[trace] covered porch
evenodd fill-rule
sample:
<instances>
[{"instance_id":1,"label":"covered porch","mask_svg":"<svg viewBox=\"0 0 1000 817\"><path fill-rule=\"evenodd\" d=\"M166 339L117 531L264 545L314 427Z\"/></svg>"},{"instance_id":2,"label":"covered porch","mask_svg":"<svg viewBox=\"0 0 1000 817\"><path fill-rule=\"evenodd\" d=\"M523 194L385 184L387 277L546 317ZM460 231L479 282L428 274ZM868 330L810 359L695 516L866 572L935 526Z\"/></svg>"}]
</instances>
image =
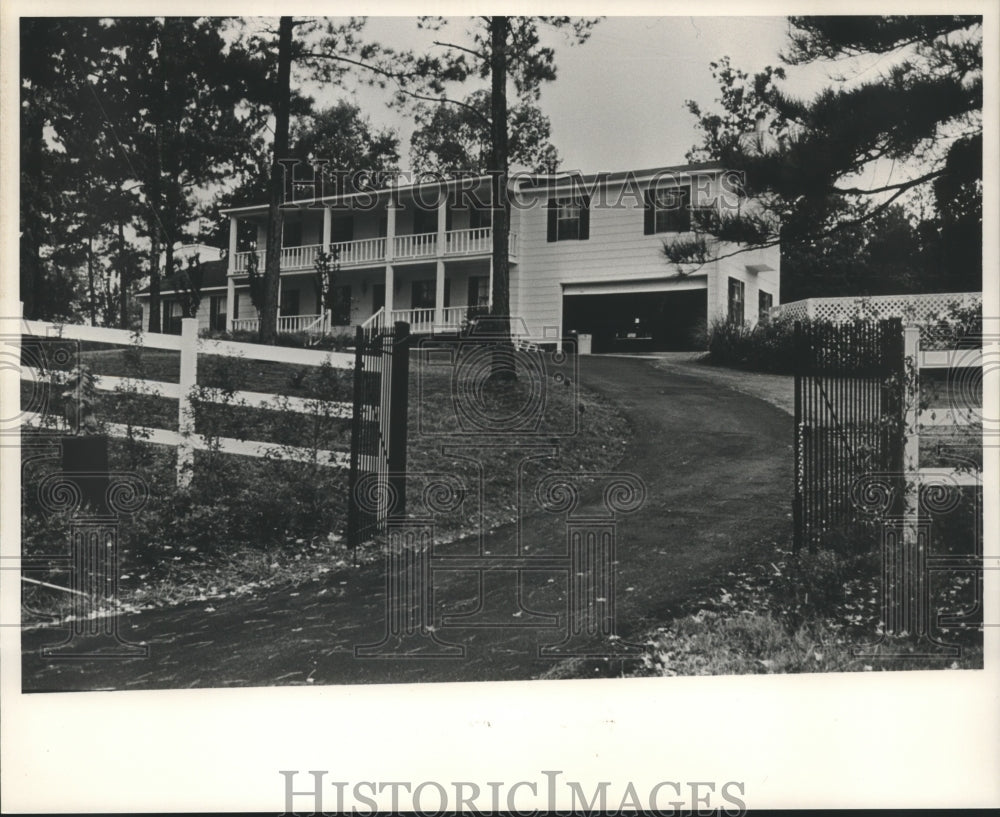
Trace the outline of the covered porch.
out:
<instances>
[{"instance_id":1,"label":"covered porch","mask_svg":"<svg viewBox=\"0 0 1000 817\"><path fill-rule=\"evenodd\" d=\"M452 261L440 259L435 261L406 263L363 269L342 270L337 273L334 288L334 309L322 310L314 273L282 274L279 301L278 332L302 332L319 335L352 334L357 326L380 327L399 321L408 323L413 334L454 333L471 318L489 309L491 288L491 262L487 259L464 259ZM237 275L231 278L233 308L229 331L256 331L259 327L259 318L251 301L246 278Z\"/></svg>"}]
</instances>

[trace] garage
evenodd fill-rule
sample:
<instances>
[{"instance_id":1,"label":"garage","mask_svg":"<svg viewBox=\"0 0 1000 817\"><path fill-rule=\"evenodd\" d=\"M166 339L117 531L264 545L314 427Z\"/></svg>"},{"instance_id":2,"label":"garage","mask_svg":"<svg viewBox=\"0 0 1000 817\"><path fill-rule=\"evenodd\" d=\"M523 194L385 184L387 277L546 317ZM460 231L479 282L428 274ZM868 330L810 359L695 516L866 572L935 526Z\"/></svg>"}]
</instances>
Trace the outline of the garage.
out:
<instances>
[{"instance_id":1,"label":"garage","mask_svg":"<svg viewBox=\"0 0 1000 817\"><path fill-rule=\"evenodd\" d=\"M679 351L705 349L706 340L707 291L703 279L668 282L563 285L563 326L565 334L591 334L593 353L617 352Z\"/></svg>"}]
</instances>

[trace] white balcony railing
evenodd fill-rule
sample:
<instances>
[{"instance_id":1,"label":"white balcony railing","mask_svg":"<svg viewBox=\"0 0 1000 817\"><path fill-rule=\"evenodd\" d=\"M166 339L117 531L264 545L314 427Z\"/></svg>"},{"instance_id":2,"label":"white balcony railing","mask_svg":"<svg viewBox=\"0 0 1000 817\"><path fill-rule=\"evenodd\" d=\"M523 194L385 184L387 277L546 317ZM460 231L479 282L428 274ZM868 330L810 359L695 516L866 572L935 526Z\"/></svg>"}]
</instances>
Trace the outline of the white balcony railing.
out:
<instances>
[{"instance_id":1,"label":"white balcony railing","mask_svg":"<svg viewBox=\"0 0 1000 817\"><path fill-rule=\"evenodd\" d=\"M341 266L359 265L384 262L386 251L386 239L383 237L336 243L330 246L336 251L338 260Z\"/></svg>"},{"instance_id":2,"label":"white balcony railing","mask_svg":"<svg viewBox=\"0 0 1000 817\"><path fill-rule=\"evenodd\" d=\"M381 237L331 244L331 251L335 251L341 267L385 264L387 238ZM443 255L448 256L488 255L492 249L492 229L487 227L447 231ZM394 258L400 260L436 257L438 252L436 232L395 236L393 244ZM285 271L313 269L319 252L324 248L322 244L283 248L281 254L281 270ZM263 273L265 264L265 250L236 253L234 261L234 274L246 275L251 255L256 255L259 273ZM511 258L516 258L518 245L516 233L509 233L509 253Z\"/></svg>"},{"instance_id":3,"label":"white balcony railing","mask_svg":"<svg viewBox=\"0 0 1000 817\"><path fill-rule=\"evenodd\" d=\"M284 270L307 269L313 268L318 253L322 248L321 244L281 248L280 269ZM256 253L258 265L258 271L263 274L266 261L264 249L254 252L237 253L235 261L235 272L240 273L246 273L250 257Z\"/></svg>"},{"instance_id":4,"label":"white balcony railing","mask_svg":"<svg viewBox=\"0 0 1000 817\"><path fill-rule=\"evenodd\" d=\"M487 227L448 231L447 235L445 254L452 255L462 255L489 252L491 248L491 228Z\"/></svg>"},{"instance_id":5,"label":"white balcony railing","mask_svg":"<svg viewBox=\"0 0 1000 817\"><path fill-rule=\"evenodd\" d=\"M263 273L265 262L265 251L261 250L256 252L240 252L235 255L234 272L246 274L249 265L251 256L256 255L258 271Z\"/></svg>"},{"instance_id":6,"label":"white balcony railing","mask_svg":"<svg viewBox=\"0 0 1000 817\"><path fill-rule=\"evenodd\" d=\"M421 233L420 234L400 235L395 236L394 243L394 258L403 259L436 256L437 233Z\"/></svg>"}]
</instances>

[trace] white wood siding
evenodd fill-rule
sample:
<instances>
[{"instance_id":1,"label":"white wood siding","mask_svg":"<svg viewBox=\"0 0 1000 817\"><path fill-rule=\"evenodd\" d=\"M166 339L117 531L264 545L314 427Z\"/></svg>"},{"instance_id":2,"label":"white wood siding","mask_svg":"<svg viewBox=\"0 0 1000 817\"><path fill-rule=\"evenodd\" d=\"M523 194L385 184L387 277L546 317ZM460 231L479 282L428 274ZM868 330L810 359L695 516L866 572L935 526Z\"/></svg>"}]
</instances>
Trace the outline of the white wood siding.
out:
<instances>
[{"instance_id":1,"label":"white wood siding","mask_svg":"<svg viewBox=\"0 0 1000 817\"><path fill-rule=\"evenodd\" d=\"M692 233L664 233L644 234L644 182L639 186L610 185L606 194L592 193L588 239L547 242L548 216L546 206L551 193L542 191L533 197L533 206L512 212L512 229L519 234L518 263L511 267L511 310L526 321L531 335L541 337L545 327L558 327L561 334L563 285L621 281L626 292L629 280L657 278L666 280L678 276L675 268L662 254L663 241L694 237ZM747 318L756 322L759 285L773 294L775 304L779 303L778 279L779 257L778 247L741 253L730 258L712 262L696 270L689 287L705 288L709 320L727 315L729 275L744 280ZM711 185L699 196L696 188L692 195L699 206L717 194L718 185ZM750 273L745 266L749 264L765 264L774 268L772 272ZM722 253L731 251L724 246Z\"/></svg>"}]
</instances>

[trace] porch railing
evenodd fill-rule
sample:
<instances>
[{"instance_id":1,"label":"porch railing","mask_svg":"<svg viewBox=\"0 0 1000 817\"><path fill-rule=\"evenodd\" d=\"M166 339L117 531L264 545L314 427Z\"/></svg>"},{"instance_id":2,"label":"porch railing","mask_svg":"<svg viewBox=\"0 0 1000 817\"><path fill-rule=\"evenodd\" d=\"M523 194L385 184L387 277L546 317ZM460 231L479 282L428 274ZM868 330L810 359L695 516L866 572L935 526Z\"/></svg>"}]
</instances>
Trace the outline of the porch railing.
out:
<instances>
[{"instance_id":1,"label":"porch railing","mask_svg":"<svg viewBox=\"0 0 1000 817\"><path fill-rule=\"evenodd\" d=\"M410 309L392 310L391 316L393 322L397 322L402 321L410 324L410 328L411 334L416 333L430 333L434 330L435 308L418 308L416 309Z\"/></svg>"},{"instance_id":2,"label":"porch railing","mask_svg":"<svg viewBox=\"0 0 1000 817\"><path fill-rule=\"evenodd\" d=\"M384 261L386 252L386 239L382 237L335 243L330 247L337 252L337 257L341 266L371 263L379 263Z\"/></svg>"},{"instance_id":3,"label":"porch railing","mask_svg":"<svg viewBox=\"0 0 1000 817\"><path fill-rule=\"evenodd\" d=\"M361 324L362 329L380 330L385 324L385 308L381 306L378 310Z\"/></svg>"},{"instance_id":4,"label":"porch railing","mask_svg":"<svg viewBox=\"0 0 1000 817\"><path fill-rule=\"evenodd\" d=\"M466 306L454 306L443 309L443 327L450 329L458 329L464 322L470 307Z\"/></svg>"},{"instance_id":5,"label":"porch railing","mask_svg":"<svg viewBox=\"0 0 1000 817\"><path fill-rule=\"evenodd\" d=\"M398 259L434 256L436 253L437 233L421 233L420 234L398 235L394 237L394 257Z\"/></svg>"},{"instance_id":6,"label":"porch railing","mask_svg":"<svg viewBox=\"0 0 1000 817\"><path fill-rule=\"evenodd\" d=\"M318 244L282 248L280 262L280 269L284 270L299 269L310 269L314 266L317 254L321 250L323 245ZM260 250L255 253L251 252L238 253L235 258L235 272L240 273L246 273L251 255L256 254L259 272L263 273L266 261L265 256L265 250Z\"/></svg>"},{"instance_id":7,"label":"porch railing","mask_svg":"<svg viewBox=\"0 0 1000 817\"><path fill-rule=\"evenodd\" d=\"M387 238L379 237L331 244L331 251L335 251L341 267L381 264L386 260ZM492 229L487 227L447 231L443 252L444 256L458 256L490 253L492 245ZM437 256L437 232L394 236L393 246L395 259L429 258ZM314 268L317 255L323 248L322 244L283 248L281 254L281 270L309 270ZM233 271L237 274L246 274L250 257L256 254L259 272L263 273L266 259L264 249L253 252L243 252L235 254ZM509 233L509 253L512 258L517 257L518 241L517 233Z\"/></svg>"},{"instance_id":8,"label":"porch railing","mask_svg":"<svg viewBox=\"0 0 1000 817\"><path fill-rule=\"evenodd\" d=\"M277 332L325 332L325 315L315 314L308 315L284 316L277 316ZM259 318L246 318L244 319L234 319L232 325L233 331L255 331L259 329Z\"/></svg>"},{"instance_id":9,"label":"porch railing","mask_svg":"<svg viewBox=\"0 0 1000 817\"><path fill-rule=\"evenodd\" d=\"M486 227L449 231L446 235L446 254L453 255L472 254L476 253L489 252L491 248L491 228Z\"/></svg>"}]
</instances>

